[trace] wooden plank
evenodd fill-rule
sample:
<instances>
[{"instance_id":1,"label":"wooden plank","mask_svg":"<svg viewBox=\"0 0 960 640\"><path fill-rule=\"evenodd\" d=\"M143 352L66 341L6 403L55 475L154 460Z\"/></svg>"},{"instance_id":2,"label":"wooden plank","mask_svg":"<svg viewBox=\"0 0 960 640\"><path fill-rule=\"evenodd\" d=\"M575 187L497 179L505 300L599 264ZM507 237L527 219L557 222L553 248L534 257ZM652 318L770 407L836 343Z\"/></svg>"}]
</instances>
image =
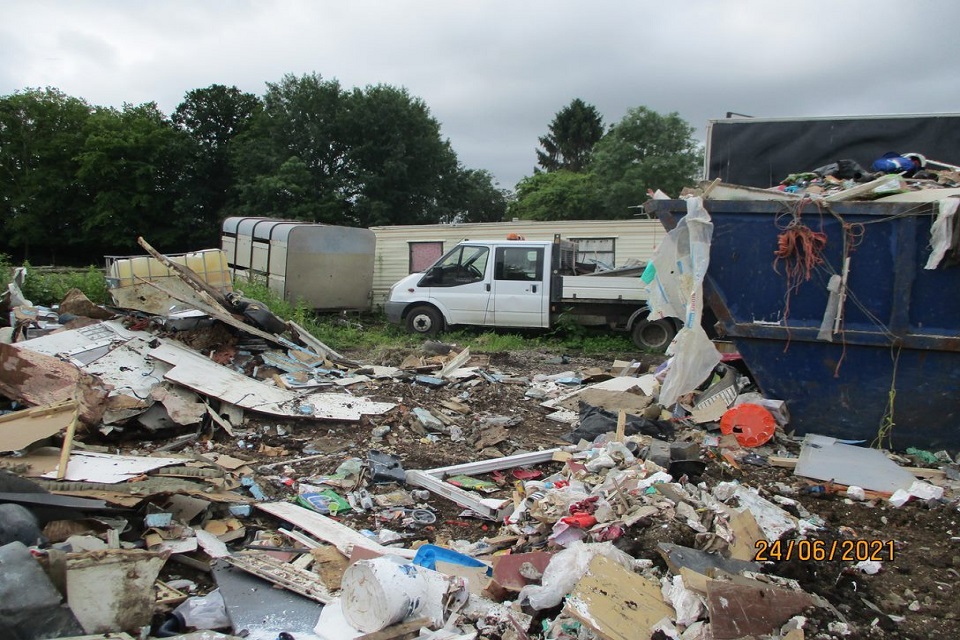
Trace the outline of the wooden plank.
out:
<instances>
[{"instance_id":1,"label":"wooden plank","mask_svg":"<svg viewBox=\"0 0 960 640\"><path fill-rule=\"evenodd\" d=\"M308 533L337 547L345 556L349 556L353 547L358 546L382 555L392 554L411 559L417 554L415 550L396 547L386 547L368 538L362 534L323 515L309 510L291 503L279 502L271 503L257 503L257 508L301 528Z\"/></svg>"},{"instance_id":2,"label":"wooden plank","mask_svg":"<svg viewBox=\"0 0 960 640\"><path fill-rule=\"evenodd\" d=\"M70 456L73 446L74 438L79 419L79 403L74 402L75 407L63 441L57 472L55 478L58 481L63 480L66 474Z\"/></svg>"},{"instance_id":3,"label":"wooden plank","mask_svg":"<svg viewBox=\"0 0 960 640\"><path fill-rule=\"evenodd\" d=\"M579 620L604 640L632 640L649 637L653 626L665 617L670 618L676 617L674 610L662 600L660 585L630 571L602 556L597 556L591 562L587 572L581 579L565 602L564 611Z\"/></svg>"},{"instance_id":4,"label":"wooden plank","mask_svg":"<svg viewBox=\"0 0 960 640\"><path fill-rule=\"evenodd\" d=\"M378 631L355 637L355 640L398 640L410 634L418 632L420 628L432 626L432 621L429 617L424 617L390 626Z\"/></svg>"},{"instance_id":5,"label":"wooden plank","mask_svg":"<svg viewBox=\"0 0 960 640\"><path fill-rule=\"evenodd\" d=\"M471 357L469 348L464 348L458 355L453 358L443 366L438 375L438 377L443 378L450 376L452 372L464 365Z\"/></svg>"},{"instance_id":6,"label":"wooden plank","mask_svg":"<svg viewBox=\"0 0 960 640\"><path fill-rule=\"evenodd\" d=\"M740 585L714 580L707 582L707 601L710 615L711 631L716 640L734 639L752 635L765 635L773 633L793 616L799 614L814 603L810 594L772 587L756 587Z\"/></svg>"},{"instance_id":7,"label":"wooden plank","mask_svg":"<svg viewBox=\"0 0 960 640\"><path fill-rule=\"evenodd\" d=\"M56 434L65 428L69 429L71 425L75 428L79 409L79 405L74 399L38 407L30 408L0 416L0 451L4 452L21 450L33 443Z\"/></svg>"}]
</instances>

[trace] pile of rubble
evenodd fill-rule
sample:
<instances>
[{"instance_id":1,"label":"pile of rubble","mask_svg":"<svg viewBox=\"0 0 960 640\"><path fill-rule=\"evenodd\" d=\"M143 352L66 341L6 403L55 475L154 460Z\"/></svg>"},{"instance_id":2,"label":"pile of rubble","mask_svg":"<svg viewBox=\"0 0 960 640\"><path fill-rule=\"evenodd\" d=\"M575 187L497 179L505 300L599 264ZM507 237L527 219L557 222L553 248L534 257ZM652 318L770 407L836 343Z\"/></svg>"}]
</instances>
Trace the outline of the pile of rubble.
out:
<instances>
[{"instance_id":1,"label":"pile of rubble","mask_svg":"<svg viewBox=\"0 0 960 640\"><path fill-rule=\"evenodd\" d=\"M877 510L906 505L956 511L957 466L948 453L925 454L936 468L907 467L910 461L820 436L789 438L787 407L759 395L731 353L705 384L666 409L657 400L670 360L650 371L640 361L567 369L569 358L557 357L551 373L529 376L435 342L391 365L359 363L338 353L293 323L282 326L249 301L246 315L213 300L154 283L179 304L177 315L99 308L73 293L56 311L13 304L9 343L1 344L0 392L11 401L0 423L0 626L10 638L94 637L439 639L840 637L909 624L908 615L935 606L919 593L864 614L814 589L796 565L827 566L853 584L883 572L904 550L903 541L833 524L817 513L818 500ZM18 301L14 282L7 300Z\"/></svg>"}]
</instances>

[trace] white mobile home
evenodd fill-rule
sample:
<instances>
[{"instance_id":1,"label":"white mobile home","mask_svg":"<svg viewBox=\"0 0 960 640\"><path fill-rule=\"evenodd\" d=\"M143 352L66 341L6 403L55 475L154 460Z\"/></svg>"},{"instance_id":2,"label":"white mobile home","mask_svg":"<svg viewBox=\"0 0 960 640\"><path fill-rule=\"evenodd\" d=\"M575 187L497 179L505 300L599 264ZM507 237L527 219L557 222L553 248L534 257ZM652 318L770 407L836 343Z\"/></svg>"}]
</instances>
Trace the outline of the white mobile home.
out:
<instances>
[{"instance_id":1,"label":"white mobile home","mask_svg":"<svg viewBox=\"0 0 960 640\"><path fill-rule=\"evenodd\" d=\"M371 227L376 237L376 244L373 279L373 305L379 306L383 304L391 286L406 275L426 269L445 252L463 240L497 240L515 234L529 240L552 240L557 233L565 240L578 241L578 262L598 262L610 267L622 267L630 261L648 261L666 232L657 219L632 219L627 220L516 221L508 222L389 226Z\"/></svg>"}]
</instances>

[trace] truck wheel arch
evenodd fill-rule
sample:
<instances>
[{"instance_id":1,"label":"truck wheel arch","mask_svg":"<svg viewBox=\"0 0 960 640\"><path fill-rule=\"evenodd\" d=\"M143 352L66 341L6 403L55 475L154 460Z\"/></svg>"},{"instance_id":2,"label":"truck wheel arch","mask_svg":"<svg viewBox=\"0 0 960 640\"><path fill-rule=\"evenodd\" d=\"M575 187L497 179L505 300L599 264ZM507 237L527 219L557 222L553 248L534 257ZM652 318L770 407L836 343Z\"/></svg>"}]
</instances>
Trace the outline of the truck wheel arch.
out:
<instances>
[{"instance_id":1,"label":"truck wheel arch","mask_svg":"<svg viewBox=\"0 0 960 640\"><path fill-rule=\"evenodd\" d=\"M434 336L444 329L445 321L442 313L436 306L426 303L419 303L410 306L404 313L404 322L408 332L424 335Z\"/></svg>"}]
</instances>

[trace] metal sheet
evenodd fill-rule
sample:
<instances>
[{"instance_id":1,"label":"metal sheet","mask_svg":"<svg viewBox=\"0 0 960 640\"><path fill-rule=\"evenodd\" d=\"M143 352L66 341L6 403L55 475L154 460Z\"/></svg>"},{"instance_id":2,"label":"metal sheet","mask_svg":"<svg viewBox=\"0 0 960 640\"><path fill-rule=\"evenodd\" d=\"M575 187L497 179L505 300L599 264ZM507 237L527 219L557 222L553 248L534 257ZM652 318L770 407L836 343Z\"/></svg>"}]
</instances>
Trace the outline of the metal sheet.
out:
<instances>
[{"instance_id":1,"label":"metal sheet","mask_svg":"<svg viewBox=\"0 0 960 640\"><path fill-rule=\"evenodd\" d=\"M212 565L213 575L223 597L235 633L249 632L248 639L275 640L281 632L286 631L299 640L310 640L314 638L313 631L324 606L292 592L275 588L269 583L231 566L221 560Z\"/></svg>"},{"instance_id":2,"label":"metal sheet","mask_svg":"<svg viewBox=\"0 0 960 640\"><path fill-rule=\"evenodd\" d=\"M191 389L203 395L210 396L252 411L280 416L348 421L358 421L362 415L379 415L392 409L397 405L390 403L374 402L367 399L346 394L317 393L302 395L257 381L226 367L218 365L194 352L167 344L163 344L149 353L152 357L175 365L164 377L170 381Z\"/></svg>"}]
</instances>

